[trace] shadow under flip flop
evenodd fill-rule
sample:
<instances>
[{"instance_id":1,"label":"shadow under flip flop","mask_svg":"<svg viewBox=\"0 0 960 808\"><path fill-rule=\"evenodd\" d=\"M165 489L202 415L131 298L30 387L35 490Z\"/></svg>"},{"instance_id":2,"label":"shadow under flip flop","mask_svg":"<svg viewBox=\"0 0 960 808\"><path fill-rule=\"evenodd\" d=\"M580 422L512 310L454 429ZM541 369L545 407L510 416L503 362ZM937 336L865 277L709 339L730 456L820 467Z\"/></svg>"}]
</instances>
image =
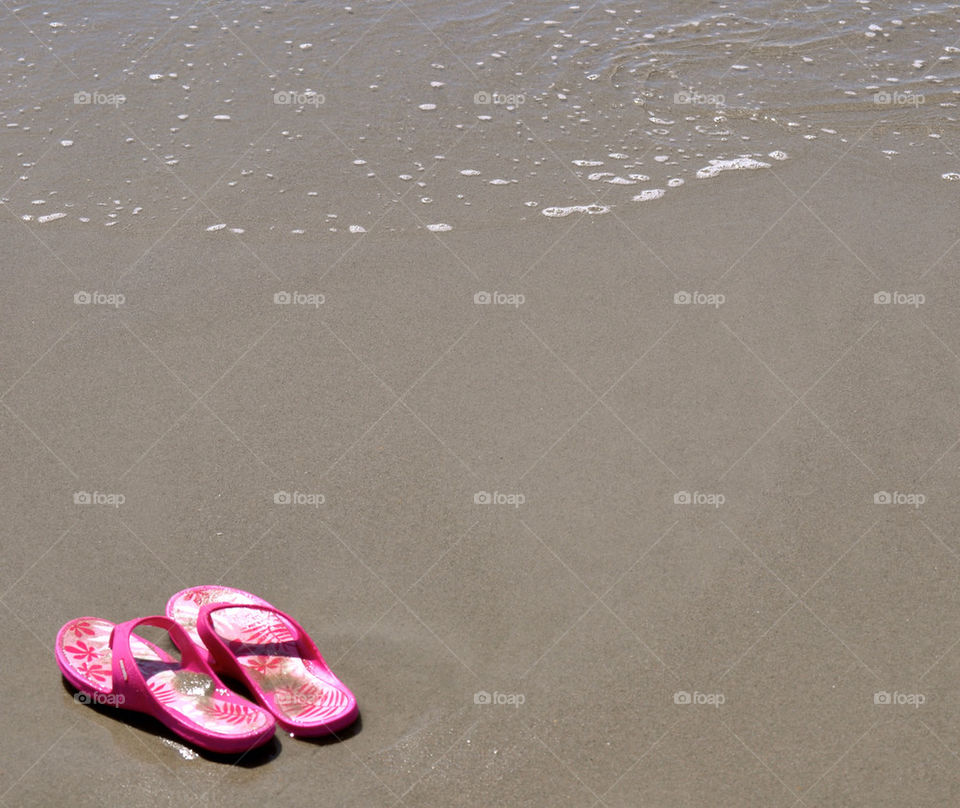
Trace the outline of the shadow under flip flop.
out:
<instances>
[{"instance_id":1,"label":"shadow under flip flop","mask_svg":"<svg viewBox=\"0 0 960 808\"><path fill-rule=\"evenodd\" d=\"M321 736L294 736L295 740L318 746L323 746L335 744L348 740L359 734L362 730L362 716L358 715L355 721L348 726L336 732ZM285 731L278 727L278 734ZM288 738L290 733L285 733Z\"/></svg>"},{"instance_id":2,"label":"shadow under flip flop","mask_svg":"<svg viewBox=\"0 0 960 808\"><path fill-rule=\"evenodd\" d=\"M83 704L101 714L123 723L132 728L161 738L179 746L188 748L199 757L211 762L246 768L255 768L270 762L278 756L283 748L277 733L266 743L247 751L237 754L226 754L209 751L186 743L183 738L170 731L165 725L155 718L147 714L110 705L84 701ZM79 692L65 677L61 677L64 689L74 700Z\"/></svg>"}]
</instances>

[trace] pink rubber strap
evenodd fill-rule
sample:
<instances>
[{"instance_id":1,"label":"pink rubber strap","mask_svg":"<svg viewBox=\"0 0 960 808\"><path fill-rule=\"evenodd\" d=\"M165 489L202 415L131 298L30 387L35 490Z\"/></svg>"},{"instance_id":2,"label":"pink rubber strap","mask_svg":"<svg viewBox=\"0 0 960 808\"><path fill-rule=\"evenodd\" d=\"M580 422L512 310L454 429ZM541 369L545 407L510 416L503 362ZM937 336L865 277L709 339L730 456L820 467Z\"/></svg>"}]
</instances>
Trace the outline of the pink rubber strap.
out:
<instances>
[{"instance_id":1,"label":"pink rubber strap","mask_svg":"<svg viewBox=\"0 0 960 808\"><path fill-rule=\"evenodd\" d=\"M197 623L197 630L205 644L211 651L215 647L229 652L229 646L216 631L212 621L212 613L219 610L234 608L255 609L275 614L293 627L297 644L304 653L302 657L318 661L326 668L324 661L316 645L300 624L286 613L270 605L222 603L208 603L200 608Z\"/></svg>"},{"instance_id":2,"label":"pink rubber strap","mask_svg":"<svg viewBox=\"0 0 960 808\"><path fill-rule=\"evenodd\" d=\"M200 654L195 644L181 625L165 616L158 615L139 618L115 625L109 641L112 653L113 684L114 692L123 694L127 700L127 706L143 708L150 706L154 701L133 654L130 643L130 636L135 628L141 625L152 625L166 630L181 654L181 668L198 670L213 677L213 672Z\"/></svg>"}]
</instances>

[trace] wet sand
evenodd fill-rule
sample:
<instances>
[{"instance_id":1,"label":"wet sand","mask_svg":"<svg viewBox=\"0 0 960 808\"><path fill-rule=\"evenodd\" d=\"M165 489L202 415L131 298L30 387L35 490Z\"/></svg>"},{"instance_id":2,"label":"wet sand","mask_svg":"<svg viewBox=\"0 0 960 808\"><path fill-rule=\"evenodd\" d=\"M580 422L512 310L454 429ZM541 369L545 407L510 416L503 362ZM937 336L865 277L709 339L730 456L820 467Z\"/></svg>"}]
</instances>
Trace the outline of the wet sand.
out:
<instances>
[{"instance_id":1,"label":"wet sand","mask_svg":"<svg viewBox=\"0 0 960 808\"><path fill-rule=\"evenodd\" d=\"M729 12L746 28L727 75L710 60L728 52L708 24L668 33L668 8L632 18L628 7L538 10L469 2L455 19L430 4L260 8L73 5L56 11L31 3L4 15L4 130L0 145L3 340L0 372L3 472L0 614L5 614L0 805L315 805L812 806L951 805L959 797L960 515L960 324L956 275L956 131L951 115L952 61L937 66L937 82L921 79L955 38L949 13L859 29L836 42L767 30L755 6ZM81 614L119 621L162 611L169 595L189 585L218 582L253 591L296 616L358 699L363 720L351 732L323 744L283 736L240 760L196 754L148 719L75 704L51 653L58 627ZM843 108L844 81L894 73L893 62L920 73L904 92L926 91L929 103L878 111L870 86ZM664 76L682 73L727 104L685 104ZM123 104L74 104L75 92L125 94ZM772 82L752 114L732 100L763 82ZM821 71L790 95L803 54ZM665 43L652 66L633 62L642 42ZM521 103L474 103L485 92L526 96ZM717 159L764 165L713 174ZM322 504L297 504L297 494L322 495Z\"/></svg>"}]
</instances>

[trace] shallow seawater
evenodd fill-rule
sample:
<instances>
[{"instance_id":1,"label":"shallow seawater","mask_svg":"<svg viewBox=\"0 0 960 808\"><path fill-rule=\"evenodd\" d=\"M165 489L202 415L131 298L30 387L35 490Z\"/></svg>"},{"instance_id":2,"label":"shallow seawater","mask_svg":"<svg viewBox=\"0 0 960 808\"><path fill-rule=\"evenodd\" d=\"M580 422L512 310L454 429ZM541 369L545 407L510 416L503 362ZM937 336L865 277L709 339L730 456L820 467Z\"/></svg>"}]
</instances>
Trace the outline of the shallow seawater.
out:
<instances>
[{"instance_id":1,"label":"shallow seawater","mask_svg":"<svg viewBox=\"0 0 960 808\"><path fill-rule=\"evenodd\" d=\"M640 3L412 2L324 3L81 3L22 3L0 35L3 55L0 166L4 200L21 219L38 228L168 226L192 210L211 238L273 234L360 238L399 203L429 232L579 212L592 214L688 192L698 182L723 179L729 171L763 171L779 160L819 159L808 149L819 142L868 145L881 162L911 151L944 158L941 173L950 173L956 138L960 12L954 4L842 2ZM198 197L218 202L207 212Z\"/></svg>"}]
</instances>

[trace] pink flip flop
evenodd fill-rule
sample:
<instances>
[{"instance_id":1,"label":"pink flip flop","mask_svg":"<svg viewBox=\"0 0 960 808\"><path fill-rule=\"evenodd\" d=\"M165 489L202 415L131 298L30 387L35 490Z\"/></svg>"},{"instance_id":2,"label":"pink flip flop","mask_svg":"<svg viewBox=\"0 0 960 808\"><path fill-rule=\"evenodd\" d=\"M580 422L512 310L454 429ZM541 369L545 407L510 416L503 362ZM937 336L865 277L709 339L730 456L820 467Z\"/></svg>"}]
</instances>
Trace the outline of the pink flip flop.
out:
<instances>
[{"instance_id":1,"label":"pink flip flop","mask_svg":"<svg viewBox=\"0 0 960 808\"><path fill-rule=\"evenodd\" d=\"M88 703L114 706L149 714L192 744L211 751L230 754L244 752L264 743L274 735L276 723L269 713L230 690L219 680L182 627L164 615L140 618L115 625L107 620L87 616L71 620L61 628L57 636L55 650L57 662L64 676L82 695L77 699ZM131 632L140 625L156 626L166 630L183 656L179 662L155 645Z\"/></svg>"},{"instance_id":2,"label":"pink flip flop","mask_svg":"<svg viewBox=\"0 0 960 808\"><path fill-rule=\"evenodd\" d=\"M296 736L308 737L332 734L352 724L359 715L355 695L332 673L309 635L293 618L252 594L227 587L201 586L182 591L171 598L167 605L167 614L182 623L189 633L209 650L215 669L244 683L260 704L272 713L281 727Z\"/></svg>"}]
</instances>

